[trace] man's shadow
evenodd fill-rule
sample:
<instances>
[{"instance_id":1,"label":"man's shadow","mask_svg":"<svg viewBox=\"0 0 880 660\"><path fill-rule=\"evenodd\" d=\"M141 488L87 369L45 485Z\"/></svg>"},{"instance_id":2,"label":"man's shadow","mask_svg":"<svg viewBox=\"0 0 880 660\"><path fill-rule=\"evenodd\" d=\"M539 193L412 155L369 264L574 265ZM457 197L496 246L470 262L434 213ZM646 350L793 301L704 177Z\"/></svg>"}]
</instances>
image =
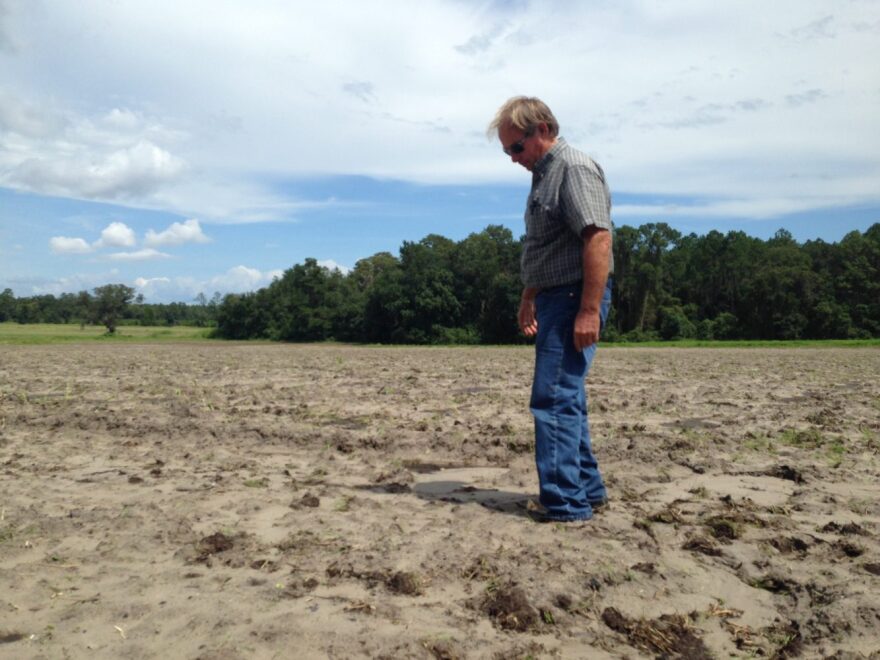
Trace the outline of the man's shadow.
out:
<instances>
[{"instance_id":1,"label":"man's shadow","mask_svg":"<svg viewBox=\"0 0 880 660\"><path fill-rule=\"evenodd\" d=\"M491 510L519 517L529 518L527 504L531 498L525 494L476 487L461 481L451 481L435 480L411 484L392 483L357 486L361 489L376 493L399 494L411 493L424 500L434 502L446 502L452 504L476 504Z\"/></svg>"}]
</instances>

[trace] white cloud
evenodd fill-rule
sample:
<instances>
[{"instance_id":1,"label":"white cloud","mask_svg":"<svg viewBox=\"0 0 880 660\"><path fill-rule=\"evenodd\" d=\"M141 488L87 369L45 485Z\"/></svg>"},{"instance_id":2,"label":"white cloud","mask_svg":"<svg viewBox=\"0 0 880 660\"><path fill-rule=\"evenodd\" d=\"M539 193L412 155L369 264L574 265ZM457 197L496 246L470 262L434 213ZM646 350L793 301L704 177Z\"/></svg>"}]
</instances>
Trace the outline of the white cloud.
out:
<instances>
[{"instance_id":1,"label":"white cloud","mask_svg":"<svg viewBox=\"0 0 880 660\"><path fill-rule=\"evenodd\" d=\"M198 294L203 293L210 298L216 291L222 294L250 292L269 285L273 279L282 276L283 270L271 270L265 271L241 265L230 269L222 274L202 279L186 276L170 277L166 276L152 277L137 277L132 284L144 295L148 302L169 302L194 300Z\"/></svg>"},{"instance_id":2,"label":"white cloud","mask_svg":"<svg viewBox=\"0 0 880 660\"><path fill-rule=\"evenodd\" d=\"M755 219L773 218L792 213L815 209L818 202L808 198L799 200L786 198L765 198L758 200L720 200L712 203L682 204L663 203L659 204L629 204L619 205L611 210L616 222L618 218L636 218L640 221L653 219L692 218L728 218L733 217Z\"/></svg>"},{"instance_id":3,"label":"white cloud","mask_svg":"<svg viewBox=\"0 0 880 660\"><path fill-rule=\"evenodd\" d=\"M95 247L133 247L136 243L136 239L134 231L124 223L120 222L113 222L102 231L101 238L95 243Z\"/></svg>"},{"instance_id":4,"label":"white cloud","mask_svg":"<svg viewBox=\"0 0 880 660\"><path fill-rule=\"evenodd\" d=\"M344 274L348 274L351 270L351 268L341 265L331 259L325 260L318 260L317 263L318 265L331 270L337 270Z\"/></svg>"},{"instance_id":5,"label":"white cloud","mask_svg":"<svg viewBox=\"0 0 880 660\"><path fill-rule=\"evenodd\" d=\"M164 182L173 179L183 168L182 162L165 150L148 141L141 140L132 145L116 149L93 145L79 145L68 153L61 152L62 145L16 159L5 159L8 170L4 178L7 185L45 194L104 200L123 200L148 195Z\"/></svg>"},{"instance_id":6,"label":"white cloud","mask_svg":"<svg viewBox=\"0 0 880 660\"><path fill-rule=\"evenodd\" d=\"M218 290L229 292L241 292L252 291L268 283L267 280L271 281L266 274L262 273L260 270L240 265L230 269L222 275L216 276L211 279L211 288Z\"/></svg>"},{"instance_id":7,"label":"white cloud","mask_svg":"<svg viewBox=\"0 0 880 660\"><path fill-rule=\"evenodd\" d=\"M841 203L837 188L849 189L846 200L875 204L880 198L874 175L880 158L880 97L874 65L880 8L876 2L829 3L825 0L707 3L696 0L634 0L624 3L469 3L450 0L388 0L379 13L369 4L330 0L310 6L309 21L301 20L297 7L268 0L217 5L207 0L110 3L87 0L57 4L47 13L36 3L12 3L6 18L6 33L17 37L15 53L3 60L9 74L0 104L0 185L47 194L116 201L134 206L167 210L208 221L249 222L288 220L314 201L292 195L283 184L296 177L351 174L434 183L520 182L522 176L482 134L499 103L515 93L534 93L547 99L560 119L565 137L598 157L616 192L692 194L694 188L710 200L743 200L744 213L769 196L791 204L807 198L815 209Z\"/></svg>"},{"instance_id":8,"label":"white cloud","mask_svg":"<svg viewBox=\"0 0 880 660\"><path fill-rule=\"evenodd\" d=\"M132 252L121 252L109 254L107 258L114 261L132 262L157 260L162 259L169 259L171 255L160 252L152 248L145 248L140 250Z\"/></svg>"},{"instance_id":9,"label":"white cloud","mask_svg":"<svg viewBox=\"0 0 880 660\"><path fill-rule=\"evenodd\" d=\"M138 277L134 280L134 284L137 288L142 289L167 284L171 282L170 278L165 277L149 278Z\"/></svg>"},{"instance_id":10,"label":"white cloud","mask_svg":"<svg viewBox=\"0 0 880 660\"><path fill-rule=\"evenodd\" d=\"M170 246L178 246L187 243L206 243L211 241L203 232L198 219L189 219L182 223L175 222L167 229L159 233L152 230L148 230L145 240L145 245L149 247Z\"/></svg>"},{"instance_id":11,"label":"white cloud","mask_svg":"<svg viewBox=\"0 0 880 660\"><path fill-rule=\"evenodd\" d=\"M19 296L50 294L57 296L63 293L75 293L81 291L90 291L95 288L110 283L116 283L124 281L116 269L103 272L87 273L78 273L54 279L44 278L24 278L17 283L16 291Z\"/></svg>"},{"instance_id":12,"label":"white cloud","mask_svg":"<svg viewBox=\"0 0 880 660\"><path fill-rule=\"evenodd\" d=\"M50 239L49 243L52 253L57 254L85 254L92 251L92 247L82 238L76 238L57 236Z\"/></svg>"}]
</instances>

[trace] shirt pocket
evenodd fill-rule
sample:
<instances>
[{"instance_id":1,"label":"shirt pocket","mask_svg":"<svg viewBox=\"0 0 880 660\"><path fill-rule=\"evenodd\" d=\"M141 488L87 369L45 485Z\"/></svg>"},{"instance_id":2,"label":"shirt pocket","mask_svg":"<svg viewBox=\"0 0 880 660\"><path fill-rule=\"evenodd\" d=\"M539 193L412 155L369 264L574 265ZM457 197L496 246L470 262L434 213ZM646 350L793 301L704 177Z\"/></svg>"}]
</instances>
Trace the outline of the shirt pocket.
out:
<instances>
[{"instance_id":1,"label":"shirt pocket","mask_svg":"<svg viewBox=\"0 0 880 660\"><path fill-rule=\"evenodd\" d=\"M537 196L529 198L527 214L527 229L531 237L541 242L553 237L558 233L558 221L554 209L543 202L541 198Z\"/></svg>"}]
</instances>

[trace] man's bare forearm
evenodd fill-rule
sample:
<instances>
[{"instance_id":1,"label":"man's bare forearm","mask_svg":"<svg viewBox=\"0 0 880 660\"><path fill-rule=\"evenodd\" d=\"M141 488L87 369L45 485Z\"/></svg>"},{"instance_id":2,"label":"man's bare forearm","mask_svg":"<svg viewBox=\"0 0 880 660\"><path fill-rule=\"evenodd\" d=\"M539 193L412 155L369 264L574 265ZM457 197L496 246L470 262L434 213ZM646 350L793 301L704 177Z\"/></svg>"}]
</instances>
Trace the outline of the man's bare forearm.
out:
<instances>
[{"instance_id":1,"label":"man's bare forearm","mask_svg":"<svg viewBox=\"0 0 880 660\"><path fill-rule=\"evenodd\" d=\"M533 301L538 293L539 289L538 287L528 287L523 289L521 297L521 300L529 300Z\"/></svg>"},{"instance_id":2,"label":"man's bare forearm","mask_svg":"<svg viewBox=\"0 0 880 660\"><path fill-rule=\"evenodd\" d=\"M581 298L581 311L598 314L605 288L609 269L612 240L610 232L606 229L588 228L583 232L583 284Z\"/></svg>"},{"instance_id":3,"label":"man's bare forearm","mask_svg":"<svg viewBox=\"0 0 880 660\"><path fill-rule=\"evenodd\" d=\"M535 305L535 299L539 289L535 287L523 289L518 315L518 323L521 331L528 337L534 337L537 333L537 323Z\"/></svg>"},{"instance_id":4,"label":"man's bare forearm","mask_svg":"<svg viewBox=\"0 0 880 660\"><path fill-rule=\"evenodd\" d=\"M573 342L576 350L580 351L598 342L601 325L600 311L610 263L611 235L608 230L590 227L583 232L583 282L581 295L580 308L575 319L573 334Z\"/></svg>"}]
</instances>

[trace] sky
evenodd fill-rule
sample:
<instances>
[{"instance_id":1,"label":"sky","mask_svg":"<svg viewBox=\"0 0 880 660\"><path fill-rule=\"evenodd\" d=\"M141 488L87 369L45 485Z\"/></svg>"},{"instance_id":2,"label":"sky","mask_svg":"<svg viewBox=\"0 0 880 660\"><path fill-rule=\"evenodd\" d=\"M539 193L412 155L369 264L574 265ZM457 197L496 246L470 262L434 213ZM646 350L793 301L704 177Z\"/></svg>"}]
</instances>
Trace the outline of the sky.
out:
<instances>
[{"instance_id":1,"label":"sky","mask_svg":"<svg viewBox=\"0 0 880 660\"><path fill-rule=\"evenodd\" d=\"M615 225L665 222L683 233L740 230L765 240L784 227L798 240L834 241L880 221L880 0L556 0L528 1L402 0L301 2L297 0L0 0L0 291L10 287L17 297L88 290L111 282L131 286L149 302L191 302L198 296L257 290L306 257L345 272L359 260L435 233L458 241L494 223L521 235L530 174L506 158L486 129L500 104L513 95L539 96L555 111L563 138L601 163L611 187Z\"/></svg>"}]
</instances>

